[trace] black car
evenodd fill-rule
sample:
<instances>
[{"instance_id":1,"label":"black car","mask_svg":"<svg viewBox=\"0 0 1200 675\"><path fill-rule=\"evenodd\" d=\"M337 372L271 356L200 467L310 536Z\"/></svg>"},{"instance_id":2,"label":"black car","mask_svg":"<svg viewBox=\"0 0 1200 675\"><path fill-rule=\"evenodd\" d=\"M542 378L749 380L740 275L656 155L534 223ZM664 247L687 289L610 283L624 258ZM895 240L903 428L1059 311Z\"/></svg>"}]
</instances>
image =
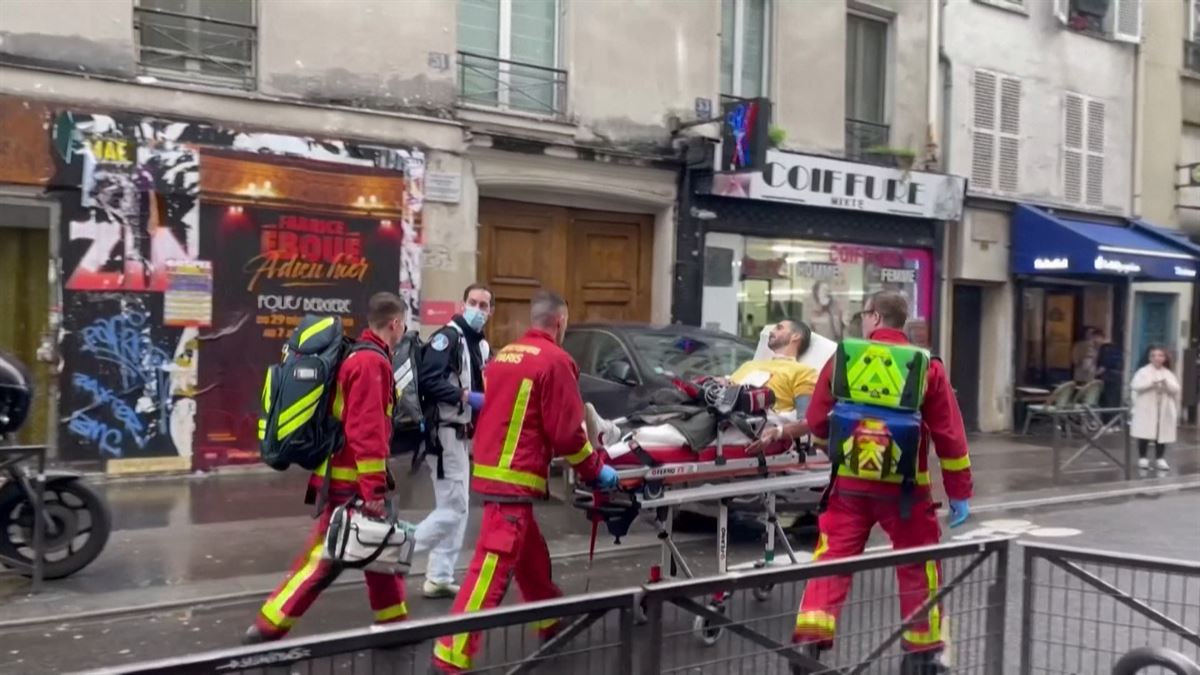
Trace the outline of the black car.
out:
<instances>
[{"instance_id":1,"label":"black car","mask_svg":"<svg viewBox=\"0 0 1200 675\"><path fill-rule=\"evenodd\" d=\"M583 399L593 404L599 413L606 418L623 417L637 410L648 402L654 391L672 387L673 378L689 379L703 375L718 376L729 375L754 356L754 348L731 334L680 325L653 327L642 324L593 324L569 325L563 345L580 367L580 386Z\"/></svg>"}]
</instances>

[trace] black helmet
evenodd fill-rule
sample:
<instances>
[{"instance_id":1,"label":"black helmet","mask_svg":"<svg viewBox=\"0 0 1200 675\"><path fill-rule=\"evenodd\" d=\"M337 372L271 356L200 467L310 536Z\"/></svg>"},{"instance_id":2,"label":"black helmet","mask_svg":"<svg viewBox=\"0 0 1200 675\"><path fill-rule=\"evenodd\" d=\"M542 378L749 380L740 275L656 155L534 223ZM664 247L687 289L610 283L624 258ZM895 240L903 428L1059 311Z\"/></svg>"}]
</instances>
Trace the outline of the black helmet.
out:
<instances>
[{"instance_id":1,"label":"black helmet","mask_svg":"<svg viewBox=\"0 0 1200 675\"><path fill-rule=\"evenodd\" d=\"M14 356L5 352L0 352L0 435L14 433L23 425L28 416L34 393L32 381L23 364Z\"/></svg>"}]
</instances>

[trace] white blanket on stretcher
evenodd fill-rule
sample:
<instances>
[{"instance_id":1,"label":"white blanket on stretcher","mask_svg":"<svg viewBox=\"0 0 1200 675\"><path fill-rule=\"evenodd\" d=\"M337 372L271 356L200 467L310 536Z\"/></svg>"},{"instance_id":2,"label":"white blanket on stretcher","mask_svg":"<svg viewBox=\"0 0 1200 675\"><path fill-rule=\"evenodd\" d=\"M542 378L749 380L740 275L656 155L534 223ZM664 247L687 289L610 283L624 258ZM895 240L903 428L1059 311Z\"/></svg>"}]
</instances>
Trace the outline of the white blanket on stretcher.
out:
<instances>
[{"instance_id":1,"label":"white blanket on stretcher","mask_svg":"<svg viewBox=\"0 0 1200 675\"><path fill-rule=\"evenodd\" d=\"M682 448L687 447L686 439L676 428L669 424L660 424L640 427L625 435L619 442L607 444L605 448L609 457L614 460L632 451L628 442L633 440L641 447L648 450L667 448ZM737 428L731 426L720 431L720 441L723 446L744 446L753 441ZM779 413L772 411L767 416L767 423L781 425L796 421L795 411Z\"/></svg>"}]
</instances>

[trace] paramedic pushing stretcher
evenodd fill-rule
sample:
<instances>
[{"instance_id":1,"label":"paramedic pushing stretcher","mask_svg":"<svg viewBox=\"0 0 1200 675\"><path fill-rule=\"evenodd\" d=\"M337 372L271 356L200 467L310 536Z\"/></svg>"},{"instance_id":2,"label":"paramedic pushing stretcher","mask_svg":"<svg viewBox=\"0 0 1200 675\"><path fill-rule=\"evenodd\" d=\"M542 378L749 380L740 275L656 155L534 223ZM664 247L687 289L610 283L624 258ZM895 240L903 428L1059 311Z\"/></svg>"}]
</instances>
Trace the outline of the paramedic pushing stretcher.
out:
<instances>
[{"instance_id":1,"label":"paramedic pushing stretcher","mask_svg":"<svg viewBox=\"0 0 1200 675\"><path fill-rule=\"evenodd\" d=\"M279 639L285 636L294 623L337 577L342 569L322 556L325 537L334 509L357 497L364 502L363 510L380 516L385 512L384 498L393 485L386 463L390 450L391 410L394 403L394 388L392 384L391 350L405 334L406 306L400 297L386 292L373 295L368 302L368 326L358 339L377 348L354 350L342 361L336 376L337 389L332 405L332 415L343 422L344 444L311 475L306 495L306 503L316 503L324 487L328 468L328 493L304 550L295 561L288 576L268 598L242 641L250 644ZM391 623L406 619L405 582L403 576L364 571L370 605L377 623Z\"/></svg>"},{"instance_id":2,"label":"paramedic pushing stretcher","mask_svg":"<svg viewBox=\"0 0 1200 675\"><path fill-rule=\"evenodd\" d=\"M829 490L827 506L819 517L819 538L813 560L830 560L862 554L874 524L881 525L896 550L936 544L941 536L930 488L927 447L931 441L940 461L945 489L950 501L952 528L968 518L968 500L972 494L972 480L966 438L960 411L942 363L933 359L928 370L926 395L920 408L921 428L914 493L903 497L898 476L870 477L857 475L848 465L840 464ZM813 579L806 587L795 626L794 642L807 645L814 656L831 647L840 611L850 589L851 575ZM942 662L944 617L938 605L925 616L915 616L902 635L902 646L906 653L901 671L905 675L930 675L947 672ZM907 300L897 292L878 292L866 302L862 314L864 335L873 341L898 344L908 343L902 330L908 318ZM909 617L939 591L942 567L935 560L896 568L902 616ZM832 362L822 370L806 417L817 444L829 444L830 418L835 402L831 386Z\"/></svg>"},{"instance_id":3,"label":"paramedic pushing stretcher","mask_svg":"<svg viewBox=\"0 0 1200 675\"><path fill-rule=\"evenodd\" d=\"M479 540L465 580L453 604L452 614L471 612L499 606L514 576L524 601L542 601L563 595L552 581L550 555L533 514L533 501L547 498L547 478L552 458L563 456L585 482L599 483L601 488L614 488L618 474L594 453L583 429L584 410L578 387L578 367L560 345L569 319L564 299L544 289L535 293L530 306L530 328L521 338L500 350L485 373L487 402L479 416L474 448L473 491L483 498L484 507ZM441 637L434 647L433 666L445 673L458 673L471 669L471 658L480 645L478 632ZM554 635L559 628L557 619L535 626L544 640Z\"/></svg>"}]
</instances>

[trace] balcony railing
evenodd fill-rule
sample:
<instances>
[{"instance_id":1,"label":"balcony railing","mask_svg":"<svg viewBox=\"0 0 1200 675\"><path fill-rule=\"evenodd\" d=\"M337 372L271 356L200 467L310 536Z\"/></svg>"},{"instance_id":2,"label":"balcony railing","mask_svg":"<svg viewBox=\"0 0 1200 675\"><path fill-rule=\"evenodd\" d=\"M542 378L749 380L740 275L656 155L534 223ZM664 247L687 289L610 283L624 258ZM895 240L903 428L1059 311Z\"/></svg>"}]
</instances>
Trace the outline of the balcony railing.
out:
<instances>
[{"instance_id":1,"label":"balcony railing","mask_svg":"<svg viewBox=\"0 0 1200 675\"><path fill-rule=\"evenodd\" d=\"M458 82L460 103L556 118L566 117L567 71L465 52L458 52Z\"/></svg>"},{"instance_id":2,"label":"balcony railing","mask_svg":"<svg viewBox=\"0 0 1200 675\"><path fill-rule=\"evenodd\" d=\"M1184 41L1184 68L1192 73L1200 74L1200 42L1192 41Z\"/></svg>"},{"instance_id":3,"label":"balcony railing","mask_svg":"<svg viewBox=\"0 0 1200 675\"><path fill-rule=\"evenodd\" d=\"M144 73L169 79L182 80L252 89L255 83L255 52L256 28L254 24L195 15L147 7L136 7L135 12L135 28L138 33L140 64Z\"/></svg>"},{"instance_id":4,"label":"balcony railing","mask_svg":"<svg viewBox=\"0 0 1200 675\"><path fill-rule=\"evenodd\" d=\"M890 125L876 123L853 119L845 119L845 150L847 158L860 161L871 161L868 150L889 145Z\"/></svg>"}]
</instances>

